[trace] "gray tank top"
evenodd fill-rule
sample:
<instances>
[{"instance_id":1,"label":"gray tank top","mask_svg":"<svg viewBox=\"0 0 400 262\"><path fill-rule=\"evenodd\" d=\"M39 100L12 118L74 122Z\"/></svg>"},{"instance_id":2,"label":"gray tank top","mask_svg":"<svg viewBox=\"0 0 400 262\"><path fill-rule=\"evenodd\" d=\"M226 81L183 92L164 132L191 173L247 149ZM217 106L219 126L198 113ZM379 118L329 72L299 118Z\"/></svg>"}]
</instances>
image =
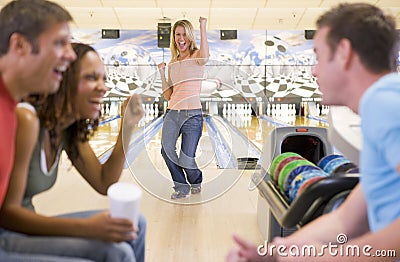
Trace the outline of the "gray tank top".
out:
<instances>
[{"instance_id":1,"label":"gray tank top","mask_svg":"<svg viewBox=\"0 0 400 262\"><path fill-rule=\"evenodd\" d=\"M40 125L39 135L38 140L33 150L32 157L30 162L27 181L26 188L22 204L25 207L34 210L34 205L33 207L32 200L33 196L49 189L54 185L57 177L60 155L62 151L63 146L62 145L58 148L56 157L53 165L50 170L47 170L46 160L43 146L44 128Z\"/></svg>"}]
</instances>

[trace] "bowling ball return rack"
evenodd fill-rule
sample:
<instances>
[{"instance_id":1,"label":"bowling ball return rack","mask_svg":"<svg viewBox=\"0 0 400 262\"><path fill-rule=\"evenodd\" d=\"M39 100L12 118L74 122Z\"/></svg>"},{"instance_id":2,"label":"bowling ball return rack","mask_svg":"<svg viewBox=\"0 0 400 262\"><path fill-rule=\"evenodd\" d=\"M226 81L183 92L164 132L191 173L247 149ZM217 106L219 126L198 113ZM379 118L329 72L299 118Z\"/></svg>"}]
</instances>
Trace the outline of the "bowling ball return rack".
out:
<instances>
[{"instance_id":1,"label":"bowling ball return rack","mask_svg":"<svg viewBox=\"0 0 400 262\"><path fill-rule=\"evenodd\" d=\"M359 174L338 174L338 175L327 177L317 181L308 187L289 205L287 198L281 194L279 190L272 181L264 181L258 184L259 192L262 198L266 200L270 208L272 215L282 228L291 229L298 228L306 224L321 215L332 211L339 206L359 181ZM287 234L280 229L278 233L270 227L271 231L276 233L271 237L278 236L286 236Z\"/></svg>"},{"instance_id":2,"label":"bowling ball return rack","mask_svg":"<svg viewBox=\"0 0 400 262\"><path fill-rule=\"evenodd\" d=\"M278 127L271 132L263 147L261 159L261 166L260 171L257 175L253 176L253 183L257 186L259 193L257 208L257 215L259 228L265 240L271 241L275 236L285 237L291 234L301 227L325 213L331 212L339 206L357 184L359 180L359 174L337 174L324 178L313 183L309 186L290 204L288 198L281 193L278 187L270 178L268 171L270 164L275 157L284 152L294 152L299 154L316 165L320 159L329 154L332 154L332 147L327 140L327 129L319 127Z\"/></svg>"}]
</instances>

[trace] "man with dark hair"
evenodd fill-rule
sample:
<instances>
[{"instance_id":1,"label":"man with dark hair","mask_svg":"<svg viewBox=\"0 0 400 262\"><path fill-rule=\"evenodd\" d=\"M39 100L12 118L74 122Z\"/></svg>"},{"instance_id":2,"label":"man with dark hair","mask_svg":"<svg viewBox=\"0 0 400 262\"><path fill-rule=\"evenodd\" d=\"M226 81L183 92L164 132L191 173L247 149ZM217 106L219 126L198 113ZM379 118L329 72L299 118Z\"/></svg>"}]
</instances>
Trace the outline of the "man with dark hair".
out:
<instances>
[{"instance_id":1,"label":"man with dark hair","mask_svg":"<svg viewBox=\"0 0 400 262\"><path fill-rule=\"evenodd\" d=\"M315 259L326 261L336 259L342 261L395 261L399 259L400 241L400 189L400 76L395 72L398 53L398 35L393 17L383 14L382 10L372 5L361 4L341 4L321 16L317 22L318 29L314 38L314 49L318 62L313 71L323 95L323 102L328 105L346 105L361 116L363 143L360 159L361 181L338 209L311 222L287 238L275 238L268 248L273 244L276 248L274 254L268 253L265 257L258 254L256 245L235 236L233 237L238 246L227 254L227 261L311 261ZM315 247L318 255L313 256L305 254L297 256L291 255L290 250ZM336 246L336 253L329 249Z\"/></svg>"},{"instance_id":2,"label":"man with dark hair","mask_svg":"<svg viewBox=\"0 0 400 262\"><path fill-rule=\"evenodd\" d=\"M54 3L43 0L15 0L3 7L0 13L0 131L0 207L4 200L14 159L15 135L17 122L15 110L18 101L26 95L36 93L54 93L58 88L62 77L62 73L76 57L70 43L71 35L69 24L72 20L71 16L65 9ZM36 257L28 254L27 256L7 253L7 243L0 242L0 261L23 261L27 259L31 261L54 261L49 257Z\"/></svg>"}]
</instances>

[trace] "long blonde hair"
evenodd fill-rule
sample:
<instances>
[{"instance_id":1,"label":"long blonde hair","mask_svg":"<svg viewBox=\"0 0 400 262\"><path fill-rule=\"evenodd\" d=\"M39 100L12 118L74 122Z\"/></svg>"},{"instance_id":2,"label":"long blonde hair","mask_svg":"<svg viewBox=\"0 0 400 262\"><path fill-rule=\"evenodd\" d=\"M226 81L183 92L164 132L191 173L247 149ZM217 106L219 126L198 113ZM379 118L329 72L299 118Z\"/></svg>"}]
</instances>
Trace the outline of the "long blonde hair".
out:
<instances>
[{"instance_id":1,"label":"long blonde hair","mask_svg":"<svg viewBox=\"0 0 400 262\"><path fill-rule=\"evenodd\" d=\"M178 20L173 26L172 31L170 37L170 45L171 55L172 60L176 60L179 54L178 48L177 48L175 40L175 33L176 29L178 26L182 26L185 30L186 35L189 41L190 41L189 47L190 57L198 48L196 44L196 39L195 37L193 25L187 20L183 19L184 20Z\"/></svg>"}]
</instances>

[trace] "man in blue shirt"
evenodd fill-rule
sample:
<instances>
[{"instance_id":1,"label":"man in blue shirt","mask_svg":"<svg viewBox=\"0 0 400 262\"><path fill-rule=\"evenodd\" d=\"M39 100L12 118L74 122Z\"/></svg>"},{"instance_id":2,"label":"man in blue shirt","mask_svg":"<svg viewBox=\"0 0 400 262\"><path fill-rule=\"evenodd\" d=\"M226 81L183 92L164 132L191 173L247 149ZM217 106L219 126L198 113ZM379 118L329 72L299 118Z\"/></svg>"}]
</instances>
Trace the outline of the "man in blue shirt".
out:
<instances>
[{"instance_id":1,"label":"man in blue shirt","mask_svg":"<svg viewBox=\"0 0 400 262\"><path fill-rule=\"evenodd\" d=\"M227 254L227 261L314 261L312 260L324 261L336 259L342 261L395 261L399 259L400 243L400 90L400 76L395 72L398 53L398 35L393 17L382 14L382 10L372 5L360 4L341 4L321 16L317 22L317 31L314 38L314 49L318 62L313 71L323 95L323 102L327 105L346 105L361 116L363 142L360 160L361 180L346 200L338 209L311 222L287 238L275 238L269 246L281 247L281 250L275 249L275 254L258 254L256 245L234 236L234 240L239 245ZM304 254L289 253L297 247L301 250L305 246L314 246L318 252L315 256ZM354 249L360 253L352 253Z\"/></svg>"}]
</instances>

